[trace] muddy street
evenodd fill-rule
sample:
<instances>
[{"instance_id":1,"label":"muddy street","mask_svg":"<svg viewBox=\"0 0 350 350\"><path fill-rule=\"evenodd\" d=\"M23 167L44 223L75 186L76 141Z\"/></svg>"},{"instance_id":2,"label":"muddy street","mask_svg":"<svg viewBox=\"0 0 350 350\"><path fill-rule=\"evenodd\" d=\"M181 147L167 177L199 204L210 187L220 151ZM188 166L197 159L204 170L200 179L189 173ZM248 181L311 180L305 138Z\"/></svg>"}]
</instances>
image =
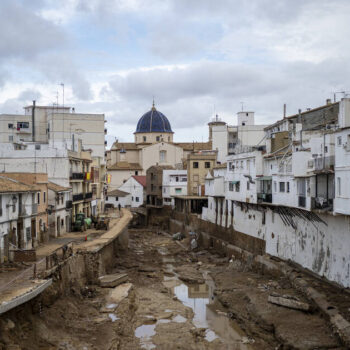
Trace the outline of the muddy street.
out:
<instances>
[{"instance_id":1,"label":"muddy street","mask_svg":"<svg viewBox=\"0 0 350 350\"><path fill-rule=\"evenodd\" d=\"M116 287L87 286L83 287L72 285L68 296L51 303L49 294L36 307L34 314L25 310L10 313L0 323L0 349L20 350L47 349L87 350L140 349L226 349L239 350L262 349L344 349L322 316L285 278L274 279L270 276L255 273L233 257L223 257L212 252L203 250L190 252L188 239L180 242L173 241L170 235L143 229L129 230L129 249L121 252L115 261L113 273L127 273L128 281ZM269 296L286 296L291 300L311 306L308 311L292 309L268 302ZM52 289L52 299L55 293Z\"/></svg>"}]
</instances>

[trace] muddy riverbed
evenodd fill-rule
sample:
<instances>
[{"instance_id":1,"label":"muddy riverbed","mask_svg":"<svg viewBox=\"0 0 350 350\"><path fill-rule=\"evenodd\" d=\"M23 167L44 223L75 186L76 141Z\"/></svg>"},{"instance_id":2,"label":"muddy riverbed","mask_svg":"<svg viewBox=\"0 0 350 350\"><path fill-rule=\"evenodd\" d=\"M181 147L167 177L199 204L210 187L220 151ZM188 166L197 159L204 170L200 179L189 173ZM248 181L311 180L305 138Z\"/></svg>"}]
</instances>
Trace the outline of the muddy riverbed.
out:
<instances>
[{"instance_id":1,"label":"muddy riverbed","mask_svg":"<svg viewBox=\"0 0 350 350\"><path fill-rule=\"evenodd\" d=\"M308 303L302 295L292 288L288 280L282 279L277 280L265 275L254 273L233 257L223 257L207 251L190 252L182 247L189 247L189 241L182 241L182 246L173 241L169 235L142 230L130 230L129 250L120 254L115 262L114 272L126 272L129 277L129 282L114 288L103 288L96 286L77 287L72 285L70 294L49 306L39 305L34 314L29 310L18 313L13 312L2 318L0 325L0 349L18 350L51 349L83 350L146 349L230 349L234 350L277 349L344 349L322 316L313 307L308 313L271 304L267 299L270 294L287 295L297 301Z\"/></svg>"}]
</instances>

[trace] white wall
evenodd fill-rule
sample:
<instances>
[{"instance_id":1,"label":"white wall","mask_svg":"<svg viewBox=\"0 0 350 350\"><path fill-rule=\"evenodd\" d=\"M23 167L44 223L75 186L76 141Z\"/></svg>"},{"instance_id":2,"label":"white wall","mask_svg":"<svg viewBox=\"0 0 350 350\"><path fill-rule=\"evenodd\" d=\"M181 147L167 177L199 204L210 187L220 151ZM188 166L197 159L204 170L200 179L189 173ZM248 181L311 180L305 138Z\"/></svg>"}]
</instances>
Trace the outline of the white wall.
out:
<instances>
[{"instance_id":1,"label":"white wall","mask_svg":"<svg viewBox=\"0 0 350 350\"><path fill-rule=\"evenodd\" d=\"M138 207L142 205L144 201L144 189L142 185L136 180L132 177L130 177L123 185L118 188L120 190L125 192L130 193L130 203L128 204L132 207Z\"/></svg>"}]
</instances>

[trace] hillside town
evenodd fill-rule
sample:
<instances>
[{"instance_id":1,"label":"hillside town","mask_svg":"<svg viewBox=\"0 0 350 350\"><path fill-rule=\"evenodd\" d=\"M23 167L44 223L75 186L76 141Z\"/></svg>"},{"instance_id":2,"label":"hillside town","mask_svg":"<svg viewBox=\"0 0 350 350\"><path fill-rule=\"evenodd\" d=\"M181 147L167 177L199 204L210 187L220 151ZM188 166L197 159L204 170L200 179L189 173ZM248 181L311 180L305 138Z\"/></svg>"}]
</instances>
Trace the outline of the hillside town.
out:
<instances>
[{"instance_id":1,"label":"hillside town","mask_svg":"<svg viewBox=\"0 0 350 350\"><path fill-rule=\"evenodd\" d=\"M77 245L76 254L90 245L98 246L99 238L92 231L100 228L108 230L110 224L126 219L130 228L146 226L158 232L168 231L173 234L173 240L188 242L190 252L198 251L199 247L213 249L231 259L248 259L246 255L284 262L305 274L334 285L336 290L350 287L349 227L350 197L348 178L350 178L350 99L345 97L337 101L327 100L324 105L289 115L285 113L271 125L255 124L255 112L240 110L229 125L217 115L208 122L208 140L204 142L175 142L170 120L153 105L138 121L134 134L134 142L120 142L116 140L109 149L104 136L108 133L105 116L101 114L78 113L72 107L31 105L24 107L24 114L1 114L0 151L1 218L0 227L0 263L3 268L0 280L12 266L20 272L26 266L34 266L34 278L40 270L38 259L46 258L46 268L41 272L42 290L22 299L30 300L48 288L48 280L43 278L60 261L57 252L62 248L63 265L68 251ZM15 277L16 284L5 284L1 314L23 303L17 289L23 278ZM341 341L347 345L348 332L340 328ZM263 344L249 336L247 343ZM183 277L178 273L180 279L194 282L192 277ZM297 305L287 305L291 309L300 307L298 300ZM15 289L15 297L6 299ZM216 343L204 338L212 347ZM275 269L268 264L265 269ZM144 269L153 273L153 268Z\"/></svg>"}]
</instances>

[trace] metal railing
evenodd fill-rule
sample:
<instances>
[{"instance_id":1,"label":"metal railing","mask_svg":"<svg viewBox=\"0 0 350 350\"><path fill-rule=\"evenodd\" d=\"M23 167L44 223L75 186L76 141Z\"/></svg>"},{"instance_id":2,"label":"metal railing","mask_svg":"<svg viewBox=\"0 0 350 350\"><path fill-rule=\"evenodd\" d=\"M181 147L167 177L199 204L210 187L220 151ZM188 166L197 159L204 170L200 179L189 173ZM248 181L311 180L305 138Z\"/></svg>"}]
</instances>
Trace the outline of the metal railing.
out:
<instances>
[{"instance_id":1,"label":"metal railing","mask_svg":"<svg viewBox=\"0 0 350 350\"><path fill-rule=\"evenodd\" d=\"M268 203L272 203L272 193L257 193L257 199L259 203L263 202Z\"/></svg>"},{"instance_id":2,"label":"metal railing","mask_svg":"<svg viewBox=\"0 0 350 350\"><path fill-rule=\"evenodd\" d=\"M84 199L84 197L83 193L78 193L80 194L73 194L73 198L72 196L73 202L80 201Z\"/></svg>"},{"instance_id":3,"label":"metal railing","mask_svg":"<svg viewBox=\"0 0 350 350\"><path fill-rule=\"evenodd\" d=\"M91 199L93 195L93 193L91 192L87 192L89 193L85 193L84 196L85 199Z\"/></svg>"},{"instance_id":4,"label":"metal railing","mask_svg":"<svg viewBox=\"0 0 350 350\"><path fill-rule=\"evenodd\" d=\"M70 174L70 179L73 180L84 180L84 173L82 172L74 172Z\"/></svg>"},{"instance_id":5,"label":"metal railing","mask_svg":"<svg viewBox=\"0 0 350 350\"><path fill-rule=\"evenodd\" d=\"M298 196L298 206L301 207L305 208L306 206L306 197L302 196Z\"/></svg>"},{"instance_id":6,"label":"metal railing","mask_svg":"<svg viewBox=\"0 0 350 350\"><path fill-rule=\"evenodd\" d=\"M335 159L335 157L334 156L330 156L328 157L319 157L314 159L315 163L315 171L320 171L330 169L334 167Z\"/></svg>"}]
</instances>

